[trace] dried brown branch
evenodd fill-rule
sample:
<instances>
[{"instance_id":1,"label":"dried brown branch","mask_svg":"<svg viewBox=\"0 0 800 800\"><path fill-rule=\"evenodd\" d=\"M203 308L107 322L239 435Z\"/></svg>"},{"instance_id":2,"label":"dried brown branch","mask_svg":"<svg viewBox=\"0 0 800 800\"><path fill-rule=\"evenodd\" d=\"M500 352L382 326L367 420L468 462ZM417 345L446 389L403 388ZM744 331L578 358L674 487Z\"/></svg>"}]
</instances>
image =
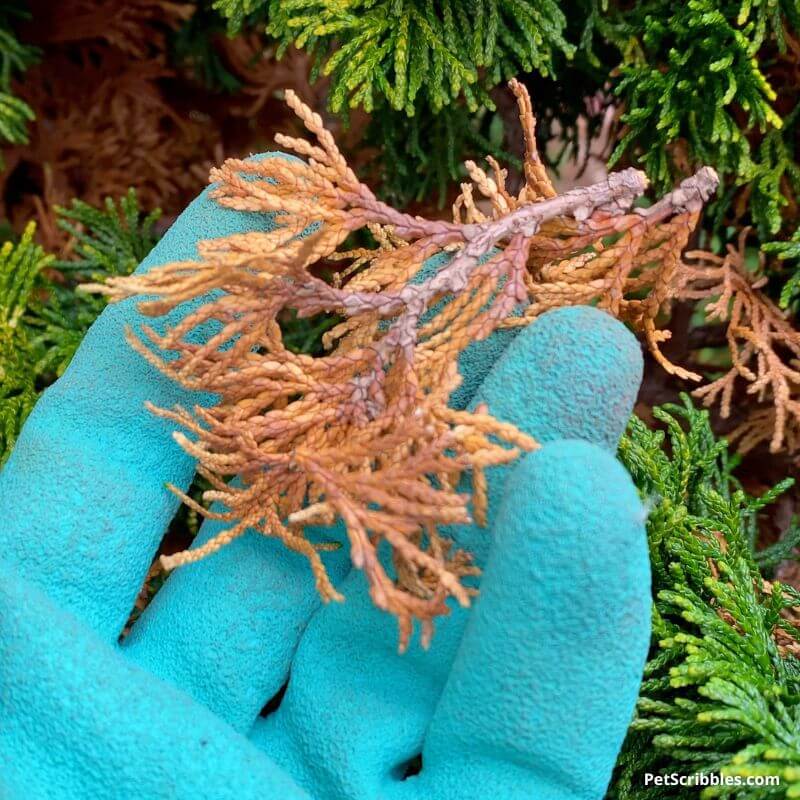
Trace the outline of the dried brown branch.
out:
<instances>
[{"instance_id":1,"label":"dried brown branch","mask_svg":"<svg viewBox=\"0 0 800 800\"><path fill-rule=\"evenodd\" d=\"M697 262L685 266L688 284L693 288L685 296L711 299L705 309L708 321L727 322L727 344L731 358L731 367L722 376L694 392L707 406L718 402L724 419L730 415L735 388L741 383L745 383L747 394L755 396L764 406L753 413L728 436L732 441L738 440L739 450L746 452L763 441L768 441L772 452L777 452L786 446L793 451L800 443L800 332L794 329L780 309L759 290L764 280L752 280L744 266L745 244L748 233L746 228L740 235L738 247L729 247L724 257L704 252L691 252L686 255Z\"/></svg>"},{"instance_id":2,"label":"dried brown branch","mask_svg":"<svg viewBox=\"0 0 800 800\"><path fill-rule=\"evenodd\" d=\"M289 90L286 100L314 138L275 137L281 146L301 157L227 162L211 173L217 203L236 210L277 214L275 231L240 234L200 244L200 261L169 264L145 274L110 281L102 290L116 299L143 295L142 312L159 317L186 301L218 293L162 335L147 327L129 340L153 364L184 386L212 393L220 399L213 408L152 410L178 423L186 432L175 435L213 485L204 501L221 503L224 513L203 512L231 524L205 546L170 557L168 567L203 558L249 529L280 539L309 558L323 599L339 599L317 551L303 533L305 526L344 520L354 564L365 572L375 604L397 616L404 648L416 619L422 622L424 643L430 638L434 617L446 613L448 596L466 605L471 594L462 577L475 573L467 555L442 539L437 526L486 519L486 470L537 446L535 442L482 407L471 412L448 409L448 399L459 383L458 354L501 326L524 325L550 307L595 302L643 332L655 354L670 371L684 374L659 354L658 346L669 334L656 328L656 316L687 288L680 256L704 203L718 184L714 171L704 168L650 208L632 208L647 186L642 172L626 169L597 184L556 195L536 153L531 105L523 87L514 82L526 138L526 183L516 198L506 190L504 169L490 160L490 172L468 163L473 183L464 185L451 222L407 215L381 202L353 173L320 119ZM292 353L284 347L277 319L288 308L302 316L335 313L345 319L325 336L326 355L317 357ZM344 260L346 280L328 284L310 270L318 261ZM372 230L377 245L355 250L341 249L352 232ZM473 515L469 513L468 496L456 490L464 473L473 477ZM436 271L419 275L431 255L450 254ZM393 554L396 580L378 554L383 542ZM212 321L218 332L203 342L193 333ZM480 194L488 201L492 214L481 213L474 200Z\"/></svg>"},{"instance_id":3,"label":"dried brown branch","mask_svg":"<svg viewBox=\"0 0 800 800\"><path fill-rule=\"evenodd\" d=\"M215 42L227 67L242 83L239 95L231 106L231 113L252 120L270 101L290 87L309 98L314 97L313 107L324 106L324 90L327 86L327 81L311 82L309 78L310 68L310 59L307 53L290 46L279 60L276 56L276 44L265 36L250 32L231 37L222 34Z\"/></svg>"},{"instance_id":4,"label":"dried brown branch","mask_svg":"<svg viewBox=\"0 0 800 800\"><path fill-rule=\"evenodd\" d=\"M29 40L43 48L48 57L29 69L14 87L14 93L26 101L37 115L30 129L30 142L3 148L5 168L0 175L0 213L18 228L32 218L37 220L39 237L48 249L63 252L69 236L57 227L55 207L68 205L76 196L93 205L100 205L107 196L118 197L134 184L144 208L179 208L202 187L211 162L221 156L219 132L177 106L170 92L175 73L167 54L168 34L196 10L193 4L159 0L134 0L122 4L111 0L67 0L57 3L35 1Z\"/></svg>"},{"instance_id":5,"label":"dried brown branch","mask_svg":"<svg viewBox=\"0 0 800 800\"><path fill-rule=\"evenodd\" d=\"M32 15L35 20L35 35L38 43L49 46L78 42L104 42L116 49L141 59L164 53L166 49L166 33L196 13L193 4L186 2L171 2L167 0L128 0L122 4L114 0L60 0L57 4L46 0L31 0Z\"/></svg>"}]
</instances>

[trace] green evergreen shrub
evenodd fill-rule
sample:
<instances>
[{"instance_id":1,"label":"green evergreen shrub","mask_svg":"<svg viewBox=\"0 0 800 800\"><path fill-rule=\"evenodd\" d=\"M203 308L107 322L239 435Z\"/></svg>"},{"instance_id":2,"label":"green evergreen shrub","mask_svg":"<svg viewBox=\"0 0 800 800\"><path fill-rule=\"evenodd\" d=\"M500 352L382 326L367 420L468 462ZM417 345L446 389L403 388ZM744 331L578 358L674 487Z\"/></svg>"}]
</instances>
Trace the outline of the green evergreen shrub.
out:
<instances>
[{"instance_id":1,"label":"green evergreen shrub","mask_svg":"<svg viewBox=\"0 0 800 800\"><path fill-rule=\"evenodd\" d=\"M760 497L750 497L739 486L732 472L739 460L730 454L725 440L714 437L707 411L699 411L683 396L683 405L667 405L654 409L654 416L666 426L666 431L652 430L634 417L618 453L650 508L647 529L653 575L653 640L635 716L608 796L621 800L698 797L699 788L646 786L645 773L737 776L776 775L782 779L778 787L707 787L702 797L770 798L795 796L800 789L800 633L795 624L800 595L792 586L766 581L762 574L791 553L800 538L796 525L776 544L760 553L754 551L758 513L794 483L786 479Z\"/></svg>"},{"instance_id":2,"label":"green evergreen shrub","mask_svg":"<svg viewBox=\"0 0 800 800\"><path fill-rule=\"evenodd\" d=\"M119 202L107 198L104 209L96 209L76 199L70 208L59 209L59 224L75 239L72 258L58 260L34 242L35 225L31 222L18 242L7 241L0 250L0 465L7 458L24 421L42 390L65 369L89 327L105 306L105 299L75 290L81 282L102 280L110 275L129 274L158 240L153 227L161 212L156 210L146 215L140 210L135 191L131 189Z\"/></svg>"},{"instance_id":3,"label":"green evergreen shrub","mask_svg":"<svg viewBox=\"0 0 800 800\"><path fill-rule=\"evenodd\" d=\"M14 23L29 16L24 3L8 1L0 3L0 137L8 143L24 143L28 141L27 126L36 116L29 105L14 94L11 87L12 79L37 61L40 56L38 48L20 42L14 30Z\"/></svg>"}]
</instances>

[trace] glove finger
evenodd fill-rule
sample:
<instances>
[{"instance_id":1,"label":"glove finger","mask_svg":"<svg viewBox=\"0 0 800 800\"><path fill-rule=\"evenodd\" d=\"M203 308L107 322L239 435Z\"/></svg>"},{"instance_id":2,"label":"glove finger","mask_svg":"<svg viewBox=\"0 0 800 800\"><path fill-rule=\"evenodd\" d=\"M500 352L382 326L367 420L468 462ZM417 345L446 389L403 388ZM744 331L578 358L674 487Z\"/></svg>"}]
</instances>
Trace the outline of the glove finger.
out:
<instances>
[{"instance_id":1,"label":"glove finger","mask_svg":"<svg viewBox=\"0 0 800 800\"><path fill-rule=\"evenodd\" d=\"M556 309L543 314L514 339L481 384L471 402L471 406L486 402L491 413L499 419L512 422L542 443L562 439L577 439L593 442L614 453L625 429L642 378L643 362L639 343L625 326L605 312L589 306L573 306Z\"/></svg>"},{"instance_id":2,"label":"glove finger","mask_svg":"<svg viewBox=\"0 0 800 800\"><path fill-rule=\"evenodd\" d=\"M322 794L332 785L341 796L369 798L388 796L398 782L398 769L421 750L424 734L458 646L468 612L454 607L450 616L438 621L431 649L425 652L414 645L404 656L397 656L397 631L394 619L373 607L362 575L354 570L339 588L346 598L346 604L325 606L313 617L294 660L287 691L277 712L256 724L252 735L271 757L294 774L306 774L301 783L313 794ZM591 309L567 309L547 314L516 336L480 387L472 404L488 400L490 411L546 441L563 429L610 442L621 433L632 406L641 373L641 356L637 342L623 326L604 313ZM481 564L491 539L489 530L475 526L463 526L446 531L474 553ZM513 467L490 469L490 519L496 515L505 478ZM612 419L604 422L598 392L607 404ZM325 750L309 762L307 755L317 751L323 741ZM558 403L559 413L549 411L547 402ZM572 393L561 388L573 384Z\"/></svg>"},{"instance_id":3,"label":"glove finger","mask_svg":"<svg viewBox=\"0 0 800 800\"><path fill-rule=\"evenodd\" d=\"M452 615L438 622L432 646L426 652L414 643L404 655L397 655L398 634L395 619L373 606L364 577L354 569L337 588L345 595L346 603L325 605L312 618L295 654L286 692L277 710L254 725L250 738L274 761L293 776L314 797L346 797L352 800L371 800L392 797L410 759L420 752L425 732L457 648L468 611L456 607Z\"/></svg>"},{"instance_id":4,"label":"glove finger","mask_svg":"<svg viewBox=\"0 0 800 800\"><path fill-rule=\"evenodd\" d=\"M591 307L575 306L548 311L514 338L478 388L470 403L470 408L484 402L495 418L512 424L541 443L563 439L581 439L614 452L632 411L642 377L643 361L638 341L622 324L606 313ZM479 565L485 560L491 540L484 528L474 526L450 526L444 531L475 556ZM514 463L487 470L488 528L492 528L502 498L506 479L516 467ZM469 481L464 480L464 490L470 490Z\"/></svg>"},{"instance_id":5,"label":"glove finger","mask_svg":"<svg viewBox=\"0 0 800 800\"><path fill-rule=\"evenodd\" d=\"M190 405L201 399L180 389L133 351L124 338L124 328L142 321L132 301L109 306L92 326L64 375L43 394L25 425L16 446L0 475L0 554L21 574L43 588L55 601L79 615L110 642L117 637L131 609L158 544L177 507L177 499L164 487L167 482L186 489L194 472L194 463L171 438L172 424L144 411L143 403L148 400L160 406ZM229 211L217 205L206 190L194 201L139 267L139 272L175 260L197 258L196 241L248 230L271 229L272 216ZM173 323L189 309L187 304L169 317Z\"/></svg>"},{"instance_id":6,"label":"glove finger","mask_svg":"<svg viewBox=\"0 0 800 800\"><path fill-rule=\"evenodd\" d=\"M411 796L466 799L494 795L505 798L602 798L632 715L649 644L650 578L643 510L629 476L611 454L584 442L563 440L525 457L509 480L495 527L495 542L485 570L478 599L430 727L423 750L423 767Z\"/></svg>"},{"instance_id":7,"label":"glove finger","mask_svg":"<svg viewBox=\"0 0 800 800\"><path fill-rule=\"evenodd\" d=\"M297 644L309 618L321 603L307 558L286 548L282 542L249 531L207 559L176 569L138 620L122 646L127 656L141 667L174 684L243 733L249 730L267 700L276 694L286 680ZM334 584L338 583L351 567L346 547L325 555L325 565ZM306 529L306 534L311 540L343 542L346 538L343 529ZM210 520L203 525L192 548L200 546L224 529L224 523Z\"/></svg>"},{"instance_id":8,"label":"glove finger","mask_svg":"<svg viewBox=\"0 0 800 800\"><path fill-rule=\"evenodd\" d=\"M275 541L250 532L210 558L175 571L142 615L123 644L126 653L133 661L183 689L241 731L249 730L263 705L284 684L297 643L309 617L321 605L307 561ZM462 355L460 367L466 378L458 393L458 402L464 407L491 363L497 360L515 331L504 331L484 341L473 343ZM350 562L346 546L334 553L324 555L325 564L335 585L349 572ZM222 530L224 524L210 520L204 524L192 548L200 546ZM342 525L315 533L319 539L348 542ZM429 278L443 257L432 257L422 270ZM345 619L353 610L348 602Z\"/></svg>"},{"instance_id":9,"label":"glove finger","mask_svg":"<svg viewBox=\"0 0 800 800\"><path fill-rule=\"evenodd\" d=\"M126 798L244 800L278 797L290 800L309 800L290 778L261 754L250 742L189 697L125 661L114 646L102 641L91 629L58 606L37 587L20 579L13 571L0 565L0 756L0 796L7 798Z\"/></svg>"}]
</instances>

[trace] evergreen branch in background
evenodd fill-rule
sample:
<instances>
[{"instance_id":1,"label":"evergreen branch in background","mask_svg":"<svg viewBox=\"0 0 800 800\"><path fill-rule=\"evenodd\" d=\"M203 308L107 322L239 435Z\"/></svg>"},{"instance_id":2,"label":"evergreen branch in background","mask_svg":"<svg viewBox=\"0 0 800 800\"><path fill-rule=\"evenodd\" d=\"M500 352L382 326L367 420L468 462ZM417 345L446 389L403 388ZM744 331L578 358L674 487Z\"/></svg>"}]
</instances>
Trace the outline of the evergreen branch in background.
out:
<instances>
[{"instance_id":1,"label":"evergreen branch in background","mask_svg":"<svg viewBox=\"0 0 800 800\"><path fill-rule=\"evenodd\" d=\"M212 9L210 0L198 2L194 14L181 25L174 33L171 40L171 54L175 62L186 66L200 84L215 92L235 93L241 90L242 82L231 71L225 63L217 45L217 39L225 33L227 23ZM245 24L243 19L238 25Z\"/></svg>"},{"instance_id":2,"label":"evergreen branch in background","mask_svg":"<svg viewBox=\"0 0 800 800\"><path fill-rule=\"evenodd\" d=\"M800 180L789 130L795 119L782 120L773 105L777 95L766 72L774 57L760 57L764 50L784 51L788 32L783 28L797 29L800 16L796 0L756 0L739 4L721 0L696 0L676 5L666 0L642 0L630 7L608 11L615 24L606 23L601 33L612 38L624 55L614 93L624 102L624 131L611 159L612 165L626 152L642 165L657 186L673 185L675 177L696 163L710 164L737 187L749 184L749 210L761 233L775 234L781 227L781 210L786 203L783 194L788 182L796 193ZM724 206L717 211L720 217L728 208Z\"/></svg>"},{"instance_id":3,"label":"evergreen branch in background","mask_svg":"<svg viewBox=\"0 0 800 800\"><path fill-rule=\"evenodd\" d=\"M666 426L668 440L634 417L618 451L650 509L647 528L653 574L653 642L634 719L608 797L630 800L698 797L698 787L645 787L644 773L719 774L726 776L779 775L782 783L773 787L708 787L702 797L771 798L795 796L800 786L800 646L800 631L795 625L800 596L793 588L763 579L757 560L766 568L790 553L799 536L793 527L784 538L781 548L754 553L756 515L794 482L786 479L758 499L745 494L731 474L737 460L730 458L726 441L714 438L707 412L695 409L685 394L682 405L667 405L654 409L654 416Z\"/></svg>"},{"instance_id":4,"label":"evergreen branch in background","mask_svg":"<svg viewBox=\"0 0 800 800\"><path fill-rule=\"evenodd\" d=\"M98 209L80 200L73 200L70 208L57 207L60 228L68 233L74 241L73 253L69 260L60 260L56 265L60 269L80 272L80 280L102 280L113 275L129 275L155 245L159 238L154 229L163 212L157 208L147 215L140 209L135 189L130 188L127 194L115 202L112 198L106 198L104 208Z\"/></svg>"},{"instance_id":5,"label":"evergreen branch in background","mask_svg":"<svg viewBox=\"0 0 800 800\"><path fill-rule=\"evenodd\" d=\"M440 208L445 204L449 190L457 182L468 177L463 165L464 158L478 160L486 155L508 163L517 170L521 170L521 161L504 149L505 131L502 117L497 113L484 108L473 114L460 102L435 113L424 103L414 116L409 118L405 113L387 109L375 115L366 131L364 144L382 150L382 157L374 162L372 178L381 188L380 197L400 205L436 198Z\"/></svg>"},{"instance_id":6,"label":"evergreen branch in background","mask_svg":"<svg viewBox=\"0 0 800 800\"><path fill-rule=\"evenodd\" d=\"M748 110L748 124L766 130L768 126L780 126L781 120L770 105L776 96L754 58L760 44L752 25L745 31L720 11L720 4L714 0L693 0L670 11L667 3L658 1L638 3L628 24L628 33L636 38L625 57L616 93L625 100L626 109L622 119L629 128L617 147L614 160L633 143L641 152L640 158L652 179L660 183L671 183L673 178L667 147L682 138L699 150L698 157L718 165L723 171L743 173L750 169L750 149L743 131L731 113L734 105Z\"/></svg>"},{"instance_id":7,"label":"evergreen branch in background","mask_svg":"<svg viewBox=\"0 0 800 800\"><path fill-rule=\"evenodd\" d=\"M27 143L27 124L35 119L35 115L29 105L22 100L7 92L0 91L0 137L11 143Z\"/></svg>"},{"instance_id":8,"label":"evergreen branch in background","mask_svg":"<svg viewBox=\"0 0 800 800\"><path fill-rule=\"evenodd\" d=\"M84 281L129 274L158 240L153 227L161 212L157 210L145 215L140 209L135 191L131 189L118 203L109 198L101 210L76 200L69 209L58 209L59 224L73 239L72 259L58 261L33 242L35 227L31 222L18 243L6 242L0 252L0 465L7 457L24 421L42 390L64 371L89 327L106 305L104 299L75 291L77 284Z\"/></svg>"},{"instance_id":9,"label":"evergreen branch in background","mask_svg":"<svg viewBox=\"0 0 800 800\"><path fill-rule=\"evenodd\" d=\"M285 49L290 43L313 54L320 73L331 77L330 107L335 113L360 106L369 112L387 105L412 117L422 101L436 112L463 97L472 112L481 104L493 107L485 91L523 70L552 75L556 53L571 58L575 47L565 40L566 16L557 0L443 0L435 4L421 0L228 0L217 0L213 6L230 21L232 30L238 30L248 16L260 10L268 10L267 32L281 42Z\"/></svg>"},{"instance_id":10,"label":"evergreen branch in background","mask_svg":"<svg viewBox=\"0 0 800 800\"><path fill-rule=\"evenodd\" d=\"M35 115L29 104L14 96L11 90L11 83L14 75L23 72L39 59L40 52L37 48L21 43L17 38L13 30L14 21L29 16L24 4L16 2L2 2L0 6L0 137L8 142L16 144L28 142L27 124L35 119Z\"/></svg>"},{"instance_id":11,"label":"evergreen branch in background","mask_svg":"<svg viewBox=\"0 0 800 800\"><path fill-rule=\"evenodd\" d=\"M750 181L746 190L749 212L763 242L778 233L784 225L782 214L793 198L800 197L800 166L795 159L795 139L797 135L797 123L800 106L795 106L794 110L781 120L781 127L770 130L763 138L757 149L750 173L734 179L734 184ZM724 204L720 204L717 215L726 210Z\"/></svg>"},{"instance_id":12,"label":"evergreen branch in background","mask_svg":"<svg viewBox=\"0 0 800 800\"><path fill-rule=\"evenodd\" d=\"M153 227L162 214L159 208L146 215L140 208L135 190L131 188L118 202L106 197L104 207L99 209L79 200L74 200L70 208L57 207L58 226L71 236L73 244L69 258L56 261L54 266L69 278L66 286L53 282L48 287L47 301L36 306L31 311L28 324L35 333L32 344L40 354L36 367L38 373L60 376L66 368L87 330L106 305L102 298L76 291L77 284L91 280L102 280L113 275L129 275L158 241Z\"/></svg>"},{"instance_id":13,"label":"evergreen branch in background","mask_svg":"<svg viewBox=\"0 0 800 800\"><path fill-rule=\"evenodd\" d=\"M789 240L765 243L762 248L765 252L777 255L778 261L797 261L800 257L800 228L798 228ZM784 284L780 296L780 307L786 309L800 296L800 264L796 264L794 270Z\"/></svg>"},{"instance_id":14,"label":"evergreen branch in background","mask_svg":"<svg viewBox=\"0 0 800 800\"><path fill-rule=\"evenodd\" d=\"M770 574L777 566L783 562L797 558L797 549L800 544L800 525L797 518L793 518L789 527L777 542L755 552L755 560L762 574Z\"/></svg>"},{"instance_id":15,"label":"evergreen branch in background","mask_svg":"<svg viewBox=\"0 0 800 800\"><path fill-rule=\"evenodd\" d=\"M37 396L34 364L36 356L31 347L25 316L39 284L42 271L55 260L33 241L36 225L30 222L18 243L7 241L0 249L0 465L8 455L23 421L32 408Z\"/></svg>"},{"instance_id":16,"label":"evergreen branch in background","mask_svg":"<svg viewBox=\"0 0 800 800\"><path fill-rule=\"evenodd\" d=\"M243 29L259 23L266 24L270 0L213 0L212 7L227 21L229 33L233 35L239 33Z\"/></svg>"}]
</instances>

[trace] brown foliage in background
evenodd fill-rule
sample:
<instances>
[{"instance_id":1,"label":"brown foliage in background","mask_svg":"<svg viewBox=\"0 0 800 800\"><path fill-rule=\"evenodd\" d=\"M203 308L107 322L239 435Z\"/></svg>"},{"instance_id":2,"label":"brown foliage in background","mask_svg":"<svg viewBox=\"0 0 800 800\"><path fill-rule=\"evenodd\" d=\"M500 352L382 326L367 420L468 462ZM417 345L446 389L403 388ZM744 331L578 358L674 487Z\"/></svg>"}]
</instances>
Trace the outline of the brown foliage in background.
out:
<instances>
[{"instance_id":1,"label":"brown foliage in background","mask_svg":"<svg viewBox=\"0 0 800 800\"><path fill-rule=\"evenodd\" d=\"M275 98L276 90L292 86L323 105L324 84L310 87L306 55L291 49L279 63L261 36L219 37L214 44L220 58L243 85L237 94L214 93L201 87L189 74L191 64L173 65L168 54L169 36L196 11L193 4L155 0L67 0L57 3L36 0L31 5L35 22L21 28L24 40L41 48L44 57L13 86L16 94L33 108L37 118L30 128L30 143L4 147L5 168L0 174L0 214L20 230L31 218L38 222L38 237L48 250L61 251L68 241L55 224L55 206L66 205L75 197L97 206L107 197L121 197L133 184L144 208L161 207L169 217L177 215L203 187L209 168L231 153L247 154L263 148L275 131L285 127L286 117Z\"/></svg>"}]
</instances>

